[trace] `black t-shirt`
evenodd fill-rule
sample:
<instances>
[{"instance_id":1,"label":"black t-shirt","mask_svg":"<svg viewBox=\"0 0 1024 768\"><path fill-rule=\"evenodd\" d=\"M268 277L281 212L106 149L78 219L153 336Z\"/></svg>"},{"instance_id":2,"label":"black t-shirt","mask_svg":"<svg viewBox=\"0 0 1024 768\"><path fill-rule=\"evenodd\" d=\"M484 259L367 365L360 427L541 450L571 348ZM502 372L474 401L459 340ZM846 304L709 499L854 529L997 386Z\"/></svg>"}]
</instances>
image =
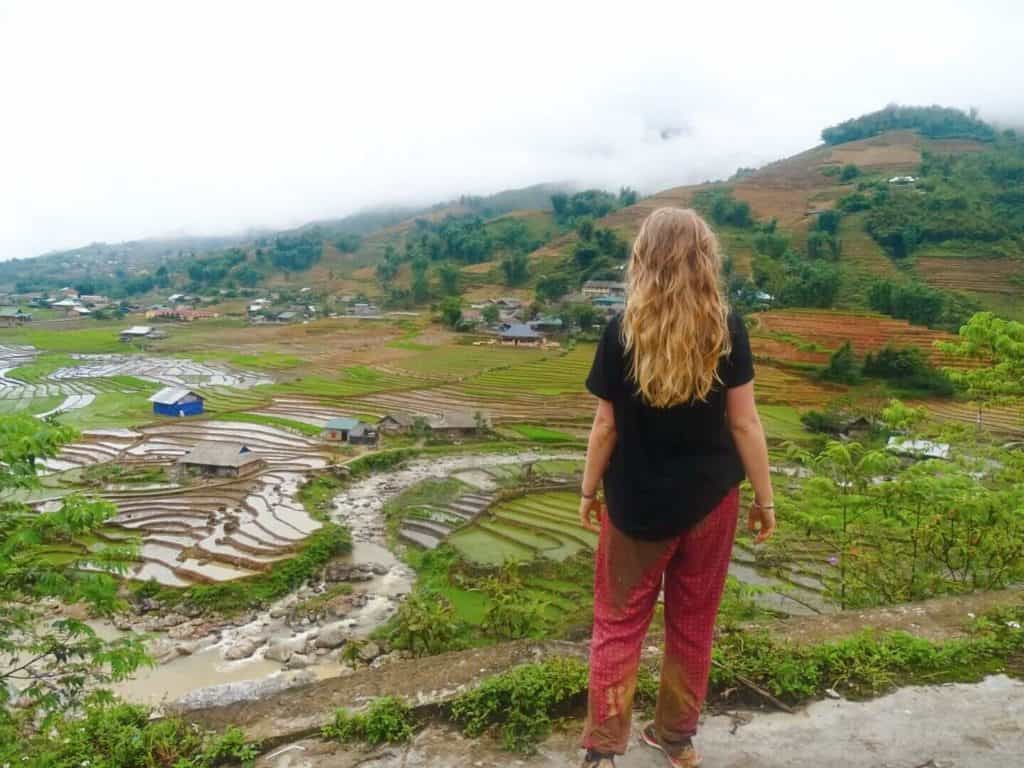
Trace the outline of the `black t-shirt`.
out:
<instances>
[{"instance_id":1,"label":"black t-shirt","mask_svg":"<svg viewBox=\"0 0 1024 768\"><path fill-rule=\"evenodd\" d=\"M752 381L754 373L748 337L742 319L730 312L728 326L731 338L731 353L720 360L718 373L722 384L716 382L706 400L664 408L649 406L638 393L621 337L621 317L610 321L598 346L586 384L589 392L613 404L618 440L604 475L605 495L612 523L622 532L637 539L658 540L676 536L700 522L745 475L725 419L725 390Z\"/></svg>"}]
</instances>

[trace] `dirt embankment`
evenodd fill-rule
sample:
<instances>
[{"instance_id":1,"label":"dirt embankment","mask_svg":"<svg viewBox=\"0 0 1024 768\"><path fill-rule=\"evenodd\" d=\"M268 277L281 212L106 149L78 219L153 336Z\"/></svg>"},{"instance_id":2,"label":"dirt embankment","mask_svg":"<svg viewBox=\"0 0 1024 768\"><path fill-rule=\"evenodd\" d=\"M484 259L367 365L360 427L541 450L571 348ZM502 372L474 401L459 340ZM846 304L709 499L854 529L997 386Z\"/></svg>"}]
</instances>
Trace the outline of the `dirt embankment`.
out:
<instances>
[{"instance_id":1,"label":"dirt embankment","mask_svg":"<svg viewBox=\"0 0 1024 768\"><path fill-rule=\"evenodd\" d=\"M336 707L358 707L379 696L398 695L428 710L450 699L485 678L519 664L568 655L587 657L587 643L521 641L446 654L428 659L401 660L381 667L362 669L351 674L277 692L262 699L186 712L186 718L208 729L221 729L233 724L242 727L250 739L263 741L265 749L316 734L332 717ZM902 606L842 613L825 616L799 617L761 625L777 636L799 643L821 642L848 636L864 630L890 631L901 630L935 641L962 636L972 618L1000 606L1018 605L1024 602L1024 589L1017 589L940 599ZM652 637L646 645L657 642Z\"/></svg>"}]
</instances>

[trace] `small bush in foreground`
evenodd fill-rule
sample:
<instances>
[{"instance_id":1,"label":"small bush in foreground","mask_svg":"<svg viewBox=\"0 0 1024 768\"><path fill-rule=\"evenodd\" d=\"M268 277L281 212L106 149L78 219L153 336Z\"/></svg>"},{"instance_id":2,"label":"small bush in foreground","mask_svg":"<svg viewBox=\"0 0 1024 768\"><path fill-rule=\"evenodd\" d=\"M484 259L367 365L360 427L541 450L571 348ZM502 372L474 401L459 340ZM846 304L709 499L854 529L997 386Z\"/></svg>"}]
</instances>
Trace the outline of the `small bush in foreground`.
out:
<instances>
[{"instance_id":1,"label":"small bush in foreground","mask_svg":"<svg viewBox=\"0 0 1024 768\"><path fill-rule=\"evenodd\" d=\"M454 700L450 707L450 714L467 736L478 737L493 726L498 726L502 745L509 751L531 753L539 742L549 734L552 722L551 717L558 709L566 707L586 692L588 683L588 668L584 662L573 658L557 658L541 663L521 666L486 680L478 687Z\"/></svg>"},{"instance_id":2,"label":"small bush in foreground","mask_svg":"<svg viewBox=\"0 0 1024 768\"><path fill-rule=\"evenodd\" d=\"M107 768L219 768L223 766L251 766L258 754L257 746L247 742L242 731L233 727L221 734L206 734L177 718L151 720L148 708L95 697L86 705L82 718L58 720L53 731L28 742L4 739L0 746L0 762L21 768L64 768L72 766L89 766Z\"/></svg>"},{"instance_id":3,"label":"small bush in foreground","mask_svg":"<svg viewBox=\"0 0 1024 768\"><path fill-rule=\"evenodd\" d=\"M358 741L364 741L374 746L385 743L403 743L408 741L414 733L414 723L411 709L402 699L395 697L383 697L375 700L365 713L355 713L343 708L336 710L333 722L323 727L321 734L324 739L347 743Z\"/></svg>"}]
</instances>

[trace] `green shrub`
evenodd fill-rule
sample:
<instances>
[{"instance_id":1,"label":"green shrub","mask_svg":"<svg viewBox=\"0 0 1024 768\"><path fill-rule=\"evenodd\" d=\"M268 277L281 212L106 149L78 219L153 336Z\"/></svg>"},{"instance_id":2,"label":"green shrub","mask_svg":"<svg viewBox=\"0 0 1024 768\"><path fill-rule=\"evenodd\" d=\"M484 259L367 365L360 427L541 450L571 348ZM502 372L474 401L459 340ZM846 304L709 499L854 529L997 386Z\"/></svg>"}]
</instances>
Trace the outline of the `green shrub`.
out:
<instances>
[{"instance_id":1,"label":"green shrub","mask_svg":"<svg viewBox=\"0 0 1024 768\"><path fill-rule=\"evenodd\" d=\"M450 715L468 737L478 737L493 726L498 727L502 744L509 751L529 754L535 751L537 744L550 733L553 715L585 695L588 685L588 668L584 662L573 658L556 658L537 664L524 665L487 679L480 686L456 698L449 706Z\"/></svg>"},{"instance_id":2,"label":"green shrub","mask_svg":"<svg viewBox=\"0 0 1024 768\"><path fill-rule=\"evenodd\" d=\"M821 371L821 377L825 380L838 383L851 384L855 383L859 380L860 370L851 343L847 341L831 355L828 365Z\"/></svg>"},{"instance_id":3,"label":"green shrub","mask_svg":"<svg viewBox=\"0 0 1024 768\"><path fill-rule=\"evenodd\" d=\"M324 739L346 743L364 741L374 746L386 743L395 744L404 743L410 740L416 729L411 709L405 701L395 696L376 698L365 712L355 713L343 708L337 709L333 721L321 729L321 735Z\"/></svg>"},{"instance_id":4,"label":"green shrub","mask_svg":"<svg viewBox=\"0 0 1024 768\"><path fill-rule=\"evenodd\" d=\"M846 164L841 169L839 175L839 180L842 182L847 182L857 178L860 174L860 169L854 164Z\"/></svg>"},{"instance_id":5,"label":"green shrub","mask_svg":"<svg viewBox=\"0 0 1024 768\"><path fill-rule=\"evenodd\" d=\"M205 734L177 717L151 721L148 708L94 696L87 704L81 717L59 720L52 732L44 733L29 743L9 741L0 742L0 760L24 768L55 768L90 766L97 768L154 768L168 766L179 768L216 768L236 765L251 766L258 754L257 746L247 742L241 729L231 728L221 734Z\"/></svg>"},{"instance_id":6,"label":"green shrub","mask_svg":"<svg viewBox=\"0 0 1024 768\"><path fill-rule=\"evenodd\" d=\"M449 600L440 594L416 591L403 602L393 622L389 638L394 647L407 650L417 655L432 655L461 647L462 628L456 618L454 610Z\"/></svg>"}]
</instances>

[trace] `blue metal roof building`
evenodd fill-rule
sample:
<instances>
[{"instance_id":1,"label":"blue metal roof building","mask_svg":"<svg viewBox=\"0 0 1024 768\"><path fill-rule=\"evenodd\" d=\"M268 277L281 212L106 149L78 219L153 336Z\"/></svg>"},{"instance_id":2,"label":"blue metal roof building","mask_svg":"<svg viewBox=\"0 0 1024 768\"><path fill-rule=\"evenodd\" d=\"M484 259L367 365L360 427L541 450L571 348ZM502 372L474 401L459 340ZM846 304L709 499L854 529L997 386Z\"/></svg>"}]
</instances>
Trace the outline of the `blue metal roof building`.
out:
<instances>
[{"instance_id":1,"label":"blue metal roof building","mask_svg":"<svg viewBox=\"0 0 1024 768\"><path fill-rule=\"evenodd\" d=\"M150 397L149 401L153 403L153 412L159 415L175 417L192 416L202 414L204 410L204 402L202 396L186 388L174 387L166 387Z\"/></svg>"}]
</instances>

